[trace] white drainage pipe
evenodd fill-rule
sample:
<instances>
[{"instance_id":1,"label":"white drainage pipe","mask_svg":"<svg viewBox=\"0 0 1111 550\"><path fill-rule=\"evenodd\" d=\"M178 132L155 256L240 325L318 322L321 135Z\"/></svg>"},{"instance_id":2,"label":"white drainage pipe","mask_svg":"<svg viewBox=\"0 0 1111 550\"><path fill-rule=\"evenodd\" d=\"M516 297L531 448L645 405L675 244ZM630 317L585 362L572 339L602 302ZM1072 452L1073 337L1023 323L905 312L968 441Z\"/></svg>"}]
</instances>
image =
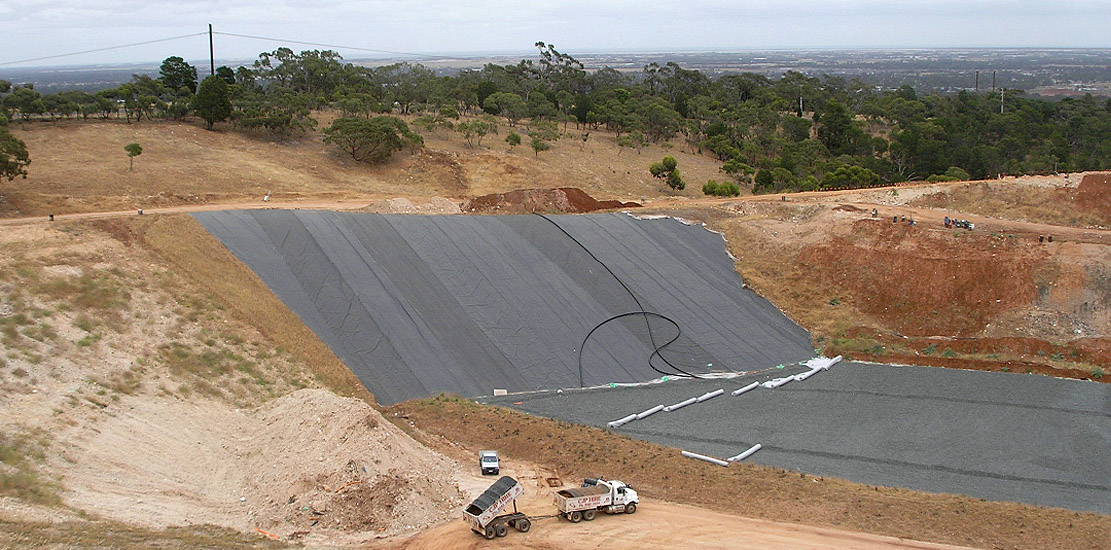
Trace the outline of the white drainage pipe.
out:
<instances>
[{"instance_id":1,"label":"white drainage pipe","mask_svg":"<svg viewBox=\"0 0 1111 550\"><path fill-rule=\"evenodd\" d=\"M661 405L656 406L651 408L640 413L635 415L635 419L638 420L642 419L658 412L665 409L665 406Z\"/></svg>"},{"instance_id":2,"label":"white drainage pipe","mask_svg":"<svg viewBox=\"0 0 1111 550\"><path fill-rule=\"evenodd\" d=\"M612 429L612 428L616 428L621 426L636 419L637 415L635 414L631 414L621 419L607 423L607 426Z\"/></svg>"},{"instance_id":3,"label":"white drainage pipe","mask_svg":"<svg viewBox=\"0 0 1111 550\"><path fill-rule=\"evenodd\" d=\"M777 388L794 380L794 375L789 377L779 378L769 381L762 383L761 386L768 388Z\"/></svg>"},{"instance_id":4,"label":"white drainage pipe","mask_svg":"<svg viewBox=\"0 0 1111 550\"><path fill-rule=\"evenodd\" d=\"M795 381L803 381L817 373L821 369L815 369L806 372L797 374L793 377Z\"/></svg>"},{"instance_id":5,"label":"white drainage pipe","mask_svg":"<svg viewBox=\"0 0 1111 550\"><path fill-rule=\"evenodd\" d=\"M687 451L681 451L682 456L696 459L701 460L722 466L728 466L729 462L712 457L691 452Z\"/></svg>"},{"instance_id":6,"label":"white drainage pipe","mask_svg":"<svg viewBox=\"0 0 1111 550\"><path fill-rule=\"evenodd\" d=\"M696 403L698 399L696 396L676 404L664 407L664 412L670 412L674 411L691 404Z\"/></svg>"},{"instance_id":7,"label":"white drainage pipe","mask_svg":"<svg viewBox=\"0 0 1111 550\"><path fill-rule=\"evenodd\" d=\"M754 445L745 451L739 454L734 456L727 459L728 462L738 462L747 458L762 448L762 445L758 443Z\"/></svg>"},{"instance_id":8,"label":"white drainage pipe","mask_svg":"<svg viewBox=\"0 0 1111 550\"><path fill-rule=\"evenodd\" d=\"M758 382L754 382L746 386L733 391L731 394L733 396L738 396L751 390L756 388L761 384Z\"/></svg>"},{"instance_id":9,"label":"white drainage pipe","mask_svg":"<svg viewBox=\"0 0 1111 550\"><path fill-rule=\"evenodd\" d=\"M697 398L697 402L702 402L712 398L724 394L724 389L719 389L711 392L708 392Z\"/></svg>"}]
</instances>

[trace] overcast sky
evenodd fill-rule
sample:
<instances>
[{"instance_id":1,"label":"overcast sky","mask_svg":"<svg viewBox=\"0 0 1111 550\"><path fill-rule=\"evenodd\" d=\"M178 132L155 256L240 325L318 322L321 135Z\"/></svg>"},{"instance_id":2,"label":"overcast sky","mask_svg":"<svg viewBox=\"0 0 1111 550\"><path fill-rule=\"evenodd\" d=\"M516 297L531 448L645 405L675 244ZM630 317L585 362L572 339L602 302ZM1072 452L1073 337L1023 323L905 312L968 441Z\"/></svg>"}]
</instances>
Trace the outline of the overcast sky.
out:
<instances>
[{"instance_id":1,"label":"overcast sky","mask_svg":"<svg viewBox=\"0 0 1111 550\"><path fill-rule=\"evenodd\" d=\"M214 38L217 59L252 59L285 44L296 51L327 48L292 41L409 53L530 52L535 41L543 40L570 54L612 51L739 50L873 48L1025 47L1111 48L1111 0L475 0L0 0L0 68L63 64L67 65L159 61L173 54L192 61L208 59L208 36L197 36L141 46L17 64L13 62L205 32L210 22L218 32L279 38L281 43L218 35ZM334 48L347 60L372 55L352 49Z\"/></svg>"}]
</instances>

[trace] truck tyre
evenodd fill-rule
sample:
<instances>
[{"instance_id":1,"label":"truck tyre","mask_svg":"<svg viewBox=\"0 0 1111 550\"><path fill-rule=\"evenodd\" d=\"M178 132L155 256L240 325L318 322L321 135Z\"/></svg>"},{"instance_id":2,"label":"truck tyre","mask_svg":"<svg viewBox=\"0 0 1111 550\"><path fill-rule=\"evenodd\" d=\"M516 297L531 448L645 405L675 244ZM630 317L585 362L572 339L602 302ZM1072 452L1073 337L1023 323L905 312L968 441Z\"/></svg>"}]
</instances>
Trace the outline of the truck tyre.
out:
<instances>
[{"instance_id":1,"label":"truck tyre","mask_svg":"<svg viewBox=\"0 0 1111 550\"><path fill-rule=\"evenodd\" d=\"M626 505L625 509L625 513L630 514L634 514L636 511L637 507L636 503L630 503Z\"/></svg>"},{"instance_id":2,"label":"truck tyre","mask_svg":"<svg viewBox=\"0 0 1111 550\"><path fill-rule=\"evenodd\" d=\"M594 510L587 510L583 512L583 519L587 521L591 521L595 519L596 511Z\"/></svg>"},{"instance_id":3,"label":"truck tyre","mask_svg":"<svg viewBox=\"0 0 1111 550\"><path fill-rule=\"evenodd\" d=\"M508 526L503 523L496 526L495 532L497 537L505 537L508 532Z\"/></svg>"},{"instance_id":4,"label":"truck tyre","mask_svg":"<svg viewBox=\"0 0 1111 550\"><path fill-rule=\"evenodd\" d=\"M493 525L487 525L485 529L484 536L486 539L490 540L494 539L496 535L495 528Z\"/></svg>"},{"instance_id":5,"label":"truck tyre","mask_svg":"<svg viewBox=\"0 0 1111 550\"><path fill-rule=\"evenodd\" d=\"M579 511L570 512L569 519L572 523L577 523L581 521L583 517L582 513Z\"/></svg>"},{"instance_id":6,"label":"truck tyre","mask_svg":"<svg viewBox=\"0 0 1111 550\"><path fill-rule=\"evenodd\" d=\"M531 527L531 522L527 519L520 519L516 521L516 529L520 532L524 533L529 531Z\"/></svg>"}]
</instances>

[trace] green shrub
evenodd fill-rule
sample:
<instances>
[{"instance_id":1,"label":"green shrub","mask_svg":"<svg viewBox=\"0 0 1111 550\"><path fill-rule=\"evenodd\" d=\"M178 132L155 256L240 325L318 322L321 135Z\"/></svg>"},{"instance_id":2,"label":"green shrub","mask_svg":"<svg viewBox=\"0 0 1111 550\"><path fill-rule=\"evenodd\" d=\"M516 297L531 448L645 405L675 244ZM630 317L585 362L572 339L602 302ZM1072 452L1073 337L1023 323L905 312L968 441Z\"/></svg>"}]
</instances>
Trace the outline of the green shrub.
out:
<instances>
[{"instance_id":1,"label":"green shrub","mask_svg":"<svg viewBox=\"0 0 1111 550\"><path fill-rule=\"evenodd\" d=\"M739 187L735 183L727 182L718 183L717 181L710 179L702 188L703 193L707 195L725 197L738 196L740 193Z\"/></svg>"}]
</instances>

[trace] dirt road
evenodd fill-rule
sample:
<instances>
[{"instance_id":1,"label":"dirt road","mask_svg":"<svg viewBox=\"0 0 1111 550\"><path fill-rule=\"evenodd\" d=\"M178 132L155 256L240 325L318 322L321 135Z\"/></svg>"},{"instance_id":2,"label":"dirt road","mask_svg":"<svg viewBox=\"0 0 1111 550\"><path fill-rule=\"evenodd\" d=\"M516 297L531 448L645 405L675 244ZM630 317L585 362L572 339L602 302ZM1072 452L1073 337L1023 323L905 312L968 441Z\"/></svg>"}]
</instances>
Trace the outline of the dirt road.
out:
<instances>
[{"instance_id":1,"label":"dirt road","mask_svg":"<svg viewBox=\"0 0 1111 550\"><path fill-rule=\"evenodd\" d=\"M489 541L471 531L461 519L422 532L413 538L371 548L420 548L436 550L454 550L486 548L495 545L500 548L526 549L577 548L602 548L613 550L652 548L760 550L839 549L877 550L886 549L952 549L956 547L826 528L766 521L718 513L698 508L646 499L634 515L599 515L595 521L572 524L566 520L555 518L536 520L528 534L511 530L506 538ZM550 515L554 510L547 496L550 488L528 494L520 510L533 515Z\"/></svg>"}]
</instances>

